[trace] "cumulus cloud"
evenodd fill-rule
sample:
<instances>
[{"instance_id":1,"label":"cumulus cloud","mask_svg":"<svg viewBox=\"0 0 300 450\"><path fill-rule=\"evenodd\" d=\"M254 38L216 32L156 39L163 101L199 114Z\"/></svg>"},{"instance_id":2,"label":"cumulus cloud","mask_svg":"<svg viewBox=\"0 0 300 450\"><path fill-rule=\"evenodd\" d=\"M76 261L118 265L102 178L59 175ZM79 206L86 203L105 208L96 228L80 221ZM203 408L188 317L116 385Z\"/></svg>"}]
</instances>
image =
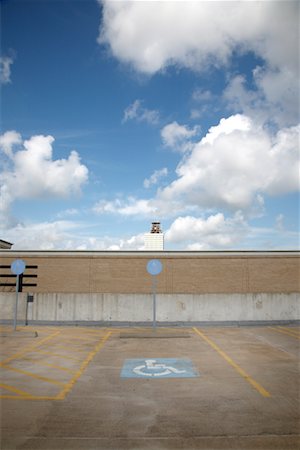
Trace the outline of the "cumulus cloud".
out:
<instances>
[{"instance_id":1,"label":"cumulus cloud","mask_svg":"<svg viewBox=\"0 0 300 450\"><path fill-rule=\"evenodd\" d=\"M62 249L66 249L73 244L73 249L76 248L74 237L72 234L77 227L73 222L59 220L61 221L34 223L29 224L31 225L18 224L6 231L5 235L10 239L10 242L14 243L13 249L17 250L22 249L22 250L33 249L37 250L40 249L45 250Z\"/></svg>"},{"instance_id":2,"label":"cumulus cloud","mask_svg":"<svg viewBox=\"0 0 300 450\"><path fill-rule=\"evenodd\" d=\"M17 199L26 199L54 197L66 197L70 195L79 193L82 185L88 178L88 171L87 167L81 164L79 155L76 151L72 151L67 159L62 159L54 160L52 155L53 151L52 145L54 141L53 136L33 136L28 140L22 142L20 134L14 131L10 131L0 137L0 148L9 158L9 164L0 174L0 183L1 203L0 210L2 223L8 223L10 215L10 207L13 201ZM22 145L22 149L13 152L13 144Z\"/></svg>"},{"instance_id":3,"label":"cumulus cloud","mask_svg":"<svg viewBox=\"0 0 300 450\"><path fill-rule=\"evenodd\" d=\"M199 126L197 126L190 128L184 125L180 125L175 121L163 127L161 131L161 135L162 139L164 145L171 148L176 151L182 152L183 153L190 150L192 148L191 137L195 136L199 131Z\"/></svg>"},{"instance_id":4,"label":"cumulus cloud","mask_svg":"<svg viewBox=\"0 0 300 450\"><path fill-rule=\"evenodd\" d=\"M236 211L241 210L250 217L260 217L264 211L264 196L279 196L299 191L300 186L299 151L299 138L300 126L290 127L281 129L274 135L270 134L265 128L259 126L245 115L237 114L221 120L218 125L211 127L206 135L198 143L193 143L191 152L183 156L176 169L176 178L166 186L158 188L155 197L148 199L141 199L134 197L110 201L102 200L95 205L94 210L97 214L110 213L119 214L125 216L142 216L146 217L155 216L173 217L180 214L193 214L209 210L219 210ZM154 182L159 182L159 171L146 180L145 187Z\"/></svg>"},{"instance_id":5,"label":"cumulus cloud","mask_svg":"<svg viewBox=\"0 0 300 450\"><path fill-rule=\"evenodd\" d=\"M201 70L211 65L227 64L234 50L245 51L251 50L266 60L271 66L278 67L283 64L297 70L297 62L294 57L294 50L298 45L298 2L213 2L209 1L189 2L141 2L137 1L115 2L108 0L102 0L103 16L98 42L109 46L113 55L122 61L133 65L136 70L151 74L175 64L195 70Z\"/></svg>"},{"instance_id":6,"label":"cumulus cloud","mask_svg":"<svg viewBox=\"0 0 300 450\"><path fill-rule=\"evenodd\" d=\"M172 1L160 2L150 2L136 1L116 2L108 0L102 0L103 13L98 42L107 45L117 59L134 67L136 71L151 75L159 71L165 71L167 67L172 66L187 68L196 71L204 71L212 67L226 67L229 74L231 61L234 55L253 53L263 62L253 72L253 90L246 89L243 78L237 78L230 82L224 96L228 101L230 106L235 106L235 112L242 112L254 118L277 122L279 126L297 125L299 118L299 2L268 1L256 2L247 1L231 2L197 1L176 2ZM193 94L193 101L211 102L210 91L197 88ZM204 105L200 108L192 108L191 119L199 118L206 110ZM258 114L254 106L262 109Z\"/></svg>"},{"instance_id":7,"label":"cumulus cloud","mask_svg":"<svg viewBox=\"0 0 300 450\"><path fill-rule=\"evenodd\" d=\"M95 236L87 234L85 228L87 224L68 220L56 220L58 221L24 224L19 224L5 231L5 236L8 241L13 243L13 249L18 250L88 250L144 250L144 234L140 234L124 237Z\"/></svg>"},{"instance_id":8,"label":"cumulus cloud","mask_svg":"<svg viewBox=\"0 0 300 450\"><path fill-rule=\"evenodd\" d=\"M204 102L212 100L213 96L212 92L210 90L206 90L198 87L198 88L195 89L192 94L192 99L196 102Z\"/></svg>"},{"instance_id":9,"label":"cumulus cloud","mask_svg":"<svg viewBox=\"0 0 300 450\"><path fill-rule=\"evenodd\" d=\"M12 153L13 146L17 145L22 143L22 139L20 134L15 131L8 131L1 135L0 136L0 148L4 153L7 156L11 159L13 158L13 151Z\"/></svg>"},{"instance_id":10,"label":"cumulus cloud","mask_svg":"<svg viewBox=\"0 0 300 450\"><path fill-rule=\"evenodd\" d=\"M13 57L3 56L1 57L0 58L0 83L2 84L6 84L11 83L11 66L13 63Z\"/></svg>"},{"instance_id":11,"label":"cumulus cloud","mask_svg":"<svg viewBox=\"0 0 300 450\"><path fill-rule=\"evenodd\" d=\"M230 80L223 94L223 98L227 101L227 105L235 111L240 112L252 117L258 124L265 123L281 127L295 125L299 123L299 83L297 74L285 68L278 70L273 70L257 67L253 72L255 89L247 89L245 76L241 75L236 76Z\"/></svg>"},{"instance_id":12,"label":"cumulus cloud","mask_svg":"<svg viewBox=\"0 0 300 450\"><path fill-rule=\"evenodd\" d=\"M191 216L178 217L171 225L165 235L165 241L170 243L174 242L179 245L183 243L188 250L198 250L214 248L232 248L243 239L247 231L248 226L241 212L238 212L232 217L226 219L222 213L218 213L205 218L199 218Z\"/></svg>"},{"instance_id":13,"label":"cumulus cloud","mask_svg":"<svg viewBox=\"0 0 300 450\"><path fill-rule=\"evenodd\" d=\"M145 122L154 125L158 123L159 121L159 112L156 110L151 110L146 108L142 106L142 104L141 100L135 100L132 104L127 107L124 112L123 122L126 122L130 120L135 120L139 122Z\"/></svg>"},{"instance_id":14,"label":"cumulus cloud","mask_svg":"<svg viewBox=\"0 0 300 450\"><path fill-rule=\"evenodd\" d=\"M135 199L130 209L136 211L138 205L144 205L140 212L150 207L162 214L195 217L207 209L234 211L242 210L244 214L260 215L264 207L264 197L282 195L299 190L299 87L298 83L299 71L299 2L215 2L211 1L187 2L148 2L138 1L114 2L102 0L103 12L98 43L107 45L118 60L132 66L136 71L146 74L164 73L169 67L184 68L199 72L214 68L226 68L227 86L218 103L227 108L229 116L210 128L206 136L196 142L197 128L175 122L166 125L161 131L161 137L164 145L183 154L173 182L163 188L159 188L155 197L149 200ZM199 119L207 109L217 107L215 93L199 86L194 89L191 99L191 119ZM231 63L243 55L251 55L258 65L250 75L236 72L238 66L243 71L243 63L231 70ZM124 213L124 201L121 206L109 201L110 208L117 212ZM135 119L139 104L130 112Z\"/></svg>"},{"instance_id":15,"label":"cumulus cloud","mask_svg":"<svg viewBox=\"0 0 300 450\"><path fill-rule=\"evenodd\" d=\"M140 233L142 234L135 235L129 238L125 239L121 239L117 240L113 245L108 246L107 250L115 251L132 250L144 250L145 248L145 242L144 233Z\"/></svg>"},{"instance_id":16,"label":"cumulus cloud","mask_svg":"<svg viewBox=\"0 0 300 450\"><path fill-rule=\"evenodd\" d=\"M117 199L113 201L102 200L96 203L92 210L97 214L106 214L104 213L118 214L126 216L150 216L156 213L157 209L155 205L151 200L141 199L137 199L134 197L129 197L125 200L121 199Z\"/></svg>"},{"instance_id":17,"label":"cumulus cloud","mask_svg":"<svg viewBox=\"0 0 300 450\"><path fill-rule=\"evenodd\" d=\"M168 175L168 169L166 168L162 168L164 169L156 170L154 172L149 178L144 180L144 184L143 182L145 188L149 188L149 187L158 183L162 177L164 177Z\"/></svg>"},{"instance_id":18,"label":"cumulus cloud","mask_svg":"<svg viewBox=\"0 0 300 450\"><path fill-rule=\"evenodd\" d=\"M195 145L191 154L184 158L177 168L178 178L158 193L161 201L172 203L174 202L206 208L216 208L221 207L234 210L251 208L257 202L262 203L262 194L277 195L298 191L299 187L299 156L298 152L299 132L299 126L282 129L273 137L265 130L256 126L250 118L243 115L235 115L226 119L222 119L218 125L210 128L209 132Z\"/></svg>"}]
</instances>

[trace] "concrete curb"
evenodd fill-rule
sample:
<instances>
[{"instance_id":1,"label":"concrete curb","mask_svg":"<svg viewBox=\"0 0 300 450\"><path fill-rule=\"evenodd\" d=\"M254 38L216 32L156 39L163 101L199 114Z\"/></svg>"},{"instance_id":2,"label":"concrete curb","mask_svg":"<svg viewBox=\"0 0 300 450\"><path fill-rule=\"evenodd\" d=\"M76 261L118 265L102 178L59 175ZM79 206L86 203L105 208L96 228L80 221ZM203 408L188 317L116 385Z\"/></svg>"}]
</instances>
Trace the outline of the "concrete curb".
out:
<instances>
[{"instance_id":1,"label":"concrete curb","mask_svg":"<svg viewBox=\"0 0 300 450\"><path fill-rule=\"evenodd\" d=\"M34 332L28 331L21 331L15 330L17 331L10 331L2 332L0 333L0 337L4 337L23 338L33 338L38 337L38 334L35 330Z\"/></svg>"}]
</instances>

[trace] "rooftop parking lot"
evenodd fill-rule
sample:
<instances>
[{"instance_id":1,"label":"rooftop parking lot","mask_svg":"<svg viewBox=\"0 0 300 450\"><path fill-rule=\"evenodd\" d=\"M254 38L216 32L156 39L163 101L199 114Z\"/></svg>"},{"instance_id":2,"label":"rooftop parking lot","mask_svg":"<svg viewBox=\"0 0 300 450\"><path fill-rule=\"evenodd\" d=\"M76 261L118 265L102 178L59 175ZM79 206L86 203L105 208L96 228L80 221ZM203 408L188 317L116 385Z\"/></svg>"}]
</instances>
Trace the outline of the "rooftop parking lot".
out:
<instances>
[{"instance_id":1,"label":"rooftop parking lot","mask_svg":"<svg viewBox=\"0 0 300 450\"><path fill-rule=\"evenodd\" d=\"M159 328L154 332L150 329L139 328L51 327L19 327L17 333L7 326L1 326L1 449L53 450L68 449L152 450L237 449L286 449L300 449L299 420L299 397L300 393L299 374L299 327L293 326Z\"/></svg>"}]
</instances>

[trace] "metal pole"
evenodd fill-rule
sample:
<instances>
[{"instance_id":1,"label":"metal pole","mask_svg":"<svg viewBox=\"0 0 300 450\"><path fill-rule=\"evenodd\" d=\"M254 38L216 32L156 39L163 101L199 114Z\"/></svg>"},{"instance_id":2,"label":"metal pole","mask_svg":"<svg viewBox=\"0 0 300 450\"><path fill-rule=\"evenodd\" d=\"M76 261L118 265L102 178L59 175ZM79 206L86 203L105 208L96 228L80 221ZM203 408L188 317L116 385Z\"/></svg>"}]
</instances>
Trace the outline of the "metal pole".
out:
<instances>
[{"instance_id":1,"label":"metal pole","mask_svg":"<svg viewBox=\"0 0 300 450\"><path fill-rule=\"evenodd\" d=\"M17 316L18 302L19 280L19 275L17 275L16 282L16 298L15 307L14 324L14 331L16 331L17 321Z\"/></svg>"},{"instance_id":2,"label":"metal pole","mask_svg":"<svg viewBox=\"0 0 300 450\"><path fill-rule=\"evenodd\" d=\"M27 295L26 304L25 319L25 326L29 325L28 324L28 293Z\"/></svg>"},{"instance_id":3,"label":"metal pole","mask_svg":"<svg viewBox=\"0 0 300 450\"><path fill-rule=\"evenodd\" d=\"M153 329L156 330L156 277L154 276L152 276L153 286Z\"/></svg>"}]
</instances>

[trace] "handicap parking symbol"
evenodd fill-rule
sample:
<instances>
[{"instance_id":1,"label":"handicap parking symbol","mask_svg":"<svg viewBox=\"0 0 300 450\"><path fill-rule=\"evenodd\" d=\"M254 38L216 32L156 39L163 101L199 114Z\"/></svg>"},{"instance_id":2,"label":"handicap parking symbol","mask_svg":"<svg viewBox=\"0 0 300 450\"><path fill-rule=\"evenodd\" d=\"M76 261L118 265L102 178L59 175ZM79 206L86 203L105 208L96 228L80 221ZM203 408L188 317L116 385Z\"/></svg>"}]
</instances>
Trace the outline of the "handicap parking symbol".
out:
<instances>
[{"instance_id":1,"label":"handicap parking symbol","mask_svg":"<svg viewBox=\"0 0 300 450\"><path fill-rule=\"evenodd\" d=\"M190 359L164 358L158 358L154 359L146 358L144 359L127 359L124 363L121 373L121 378L150 378L154 379L165 378L190 378L199 376Z\"/></svg>"}]
</instances>

